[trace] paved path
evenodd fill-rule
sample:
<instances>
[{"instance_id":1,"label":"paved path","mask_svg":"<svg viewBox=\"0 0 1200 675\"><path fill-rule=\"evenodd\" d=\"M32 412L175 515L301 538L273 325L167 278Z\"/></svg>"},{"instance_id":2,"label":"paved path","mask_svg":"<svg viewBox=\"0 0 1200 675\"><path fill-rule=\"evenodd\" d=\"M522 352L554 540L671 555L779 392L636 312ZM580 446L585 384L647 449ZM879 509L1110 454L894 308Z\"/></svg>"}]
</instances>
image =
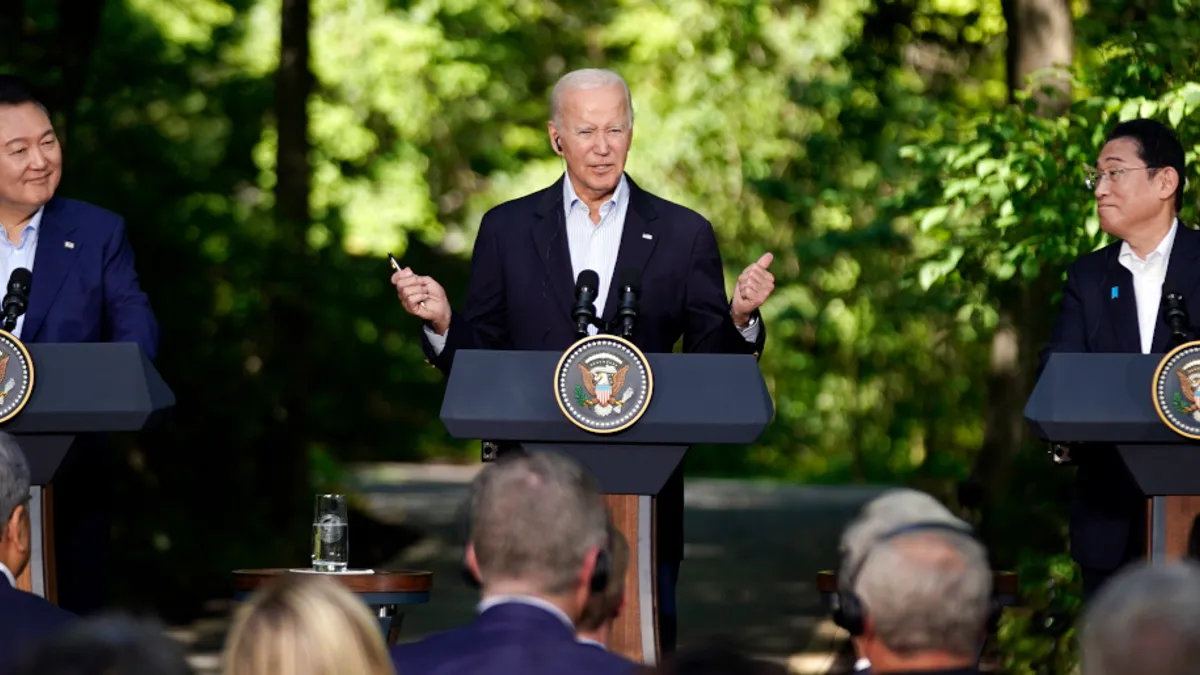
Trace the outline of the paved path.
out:
<instances>
[{"instance_id":1,"label":"paved path","mask_svg":"<svg viewBox=\"0 0 1200 675\"><path fill-rule=\"evenodd\" d=\"M880 492L880 487L806 486L747 480L688 479L686 486L686 557L681 572L678 602L680 615L679 638L681 646L699 643L712 636L727 636L751 652L788 663L795 672L826 672L840 639L823 615L814 586L815 571L836 567L838 535L861 505ZM459 579L462 532L458 513L470 480L479 467L388 464L367 466L358 474L372 514L384 521L419 527L429 535L401 554L390 566L433 570L434 586L431 604L413 608L406 615L402 639L413 639L470 621L477 595ZM177 630L176 635L192 643L193 662L201 672L216 672L216 653L224 630L224 621L217 619Z\"/></svg>"}]
</instances>

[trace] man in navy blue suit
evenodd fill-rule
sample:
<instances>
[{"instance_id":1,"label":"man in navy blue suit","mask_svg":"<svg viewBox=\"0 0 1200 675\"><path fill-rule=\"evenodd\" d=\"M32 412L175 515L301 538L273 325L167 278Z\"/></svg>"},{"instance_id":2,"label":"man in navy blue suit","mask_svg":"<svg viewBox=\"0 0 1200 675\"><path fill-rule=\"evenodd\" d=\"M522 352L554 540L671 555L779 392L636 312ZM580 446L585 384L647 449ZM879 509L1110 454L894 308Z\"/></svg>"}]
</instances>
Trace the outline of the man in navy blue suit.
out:
<instances>
[{"instance_id":1,"label":"man in navy blue suit","mask_svg":"<svg viewBox=\"0 0 1200 675\"><path fill-rule=\"evenodd\" d=\"M1052 352L1099 352L1166 353L1172 340L1162 312L1162 298L1168 291L1183 294L1190 317L1200 316L1200 234L1177 221L1185 184L1184 148L1172 130L1155 120L1139 119L1117 124L1108 136L1094 169L1089 167L1088 182L1096 197L1100 228L1120 241L1075 260L1068 270L1060 312L1050 342L1042 356L1042 365ZM1085 598L1090 598L1105 581L1126 563L1145 556L1145 498L1135 484L1113 446L1097 445L1075 450L1070 459L1079 466L1069 510L1071 554L1081 568Z\"/></svg>"},{"instance_id":2,"label":"man in navy blue suit","mask_svg":"<svg viewBox=\"0 0 1200 675\"><path fill-rule=\"evenodd\" d=\"M774 288L770 252L745 269L736 282L732 302L726 296L722 263L712 226L699 214L645 191L623 172L633 133L633 112L628 86L617 73L589 68L567 74L553 88L548 133L552 150L565 160L565 175L551 187L496 207L484 215L474 248L467 298L460 311L452 309L442 285L405 267L391 277L405 310L424 321L423 344L429 362L448 374L457 349L566 350L577 338L573 312L575 280L585 269L597 272L599 283L596 305L598 324L612 325L617 317L620 280L631 274L640 279L639 313L632 340L643 352L670 352L681 339L684 352L761 354L766 334L758 310ZM683 480L680 466L658 496L658 534L660 643L664 652L672 651L675 640L675 587L683 551ZM595 335L601 327L593 324L588 331Z\"/></svg>"},{"instance_id":3,"label":"man in navy blue suit","mask_svg":"<svg viewBox=\"0 0 1200 675\"><path fill-rule=\"evenodd\" d=\"M4 235L0 240L0 282L6 285L14 269L25 268L33 273L26 313L17 320L13 334L25 342L134 342L151 360L157 355L159 328L145 293L140 288L122 217L96 206L54 196L61 178L63 154L48 112L24 81L12 75L0 75L0 221ZM79 611L97 610L103 602L103 562L108 536L104 514L104 491L110 486L104 475L105 456L100 447L76 448L56 479L55 506L60 604Z\"/></svg>"},{"instance_id":4,"label":"man in navy blue suit","mask_svg":"<svg viewBox=\"0 0 1200 675\"><path fill-rule=\"evenodd\" d=\"M611 653L577 641L576 630L590 596L607 588L609 574L613 572L607 544L608 512L593 477L573 460L557 453L523 452L504 454L498 461L485 465L473 483L469 504L470 531L464 559L465 570L478 581L483 591L477 618L469 625L392 649L397 672L407 675L557 675L568 672L583 675L623 675L634 672L636 664Z\"/></svg>"},{"instance_id":5,"label":"man in navy blue suit","mask_svg":"<svg viewBox=\"0 0 1200 675\"><path fill-rule=\"evenodd\" d=\"M16 578L22 574L31 557L31 524L28 509L30 494L30 471L27 461L16 441L11 435L0 431L0 519L0 582L0 673L6 672L20 655L36 642L70 624L74 616L38 596L16 588Z\"/></svg>"}]
</instances>

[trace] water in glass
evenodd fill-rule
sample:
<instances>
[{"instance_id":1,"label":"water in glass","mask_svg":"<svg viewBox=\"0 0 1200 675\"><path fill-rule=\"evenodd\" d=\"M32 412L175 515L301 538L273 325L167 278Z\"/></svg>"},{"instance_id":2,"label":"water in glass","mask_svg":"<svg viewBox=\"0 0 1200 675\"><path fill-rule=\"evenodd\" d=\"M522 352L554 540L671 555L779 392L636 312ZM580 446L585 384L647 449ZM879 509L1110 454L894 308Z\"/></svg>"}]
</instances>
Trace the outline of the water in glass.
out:
<instances>
[{"instance_id":1,"label":"water in glass","mask_svg":"<svg viewBox=\"0 0 1200 675\"><path fill-rule=\"evenodd\" d=\"M346 501L344 495L317 495L313 525L313 537L312 562L314 570L324 572L341 572L346 569L348 562L348 523L346 509Z\"/></svg>"}]
</instances>

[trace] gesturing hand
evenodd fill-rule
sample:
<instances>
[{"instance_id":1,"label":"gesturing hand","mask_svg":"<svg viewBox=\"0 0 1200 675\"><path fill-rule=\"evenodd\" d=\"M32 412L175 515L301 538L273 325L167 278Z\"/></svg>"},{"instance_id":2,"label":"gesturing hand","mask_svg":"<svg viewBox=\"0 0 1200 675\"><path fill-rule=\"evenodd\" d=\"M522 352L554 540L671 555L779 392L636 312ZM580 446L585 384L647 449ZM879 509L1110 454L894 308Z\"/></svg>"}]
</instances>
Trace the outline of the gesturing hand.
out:
<instances>
[{"instance_id":1,"label":"gesturing hand","mask_svg":"<svg viewBox=\"0 0 1200 675\"><path fill-rule=\"evenodd\" d=\"M431 277L416 275L408 266L392 274L391 281L396 289L401 304L408 313L430 323L434 331L440 335L445 335L451 321L451 310L444 288Z\"/></svg>"},{"instance_id":2,"label":"gesturing hand","mask_svg":"<svg viewBox=\"0 0 1200 675\"><path fill-rule=\"evenodd\" d=\"M752 313L762 305L773 291L775 282L773 274L767 271L773 260L773 253L765 253L759 260L749 266L739 275L734 290L731 310L731 314L735 324L740 328L746 327L749 323Z\"/></svg>"}]
</instances>

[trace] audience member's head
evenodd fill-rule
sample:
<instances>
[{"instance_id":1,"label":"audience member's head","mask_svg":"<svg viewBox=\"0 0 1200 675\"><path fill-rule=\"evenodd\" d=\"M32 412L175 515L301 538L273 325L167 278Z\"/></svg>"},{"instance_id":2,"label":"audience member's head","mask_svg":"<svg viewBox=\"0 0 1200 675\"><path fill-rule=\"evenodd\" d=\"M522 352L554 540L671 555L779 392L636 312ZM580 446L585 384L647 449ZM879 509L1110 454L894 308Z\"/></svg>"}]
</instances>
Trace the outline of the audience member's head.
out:
<instances>
[{"instance_id":1,"label":"audience member's head","mask_svg":"<svg viewBox=\"0 0 1200 675\"><path fill-rule=\"evenodd\" d=\"M16 577L22 573L29 561L31 553L31 535L28 509L31 479L29 465L14 436L0 431L0 515L2 526L0 530L0 562ZM0 583L8 582L0 577Z\"/></svg>"},{"instance_id":2,"label":"audience member's head","mask_svg":"<svg viewBox=\"0 0 1200 675\"><path fill-rule=\"evenodd\" d=\"M593 640L607 645L612 624L622 611L625 603L625 579L629 564L630 552L628 543L623 534L610 523L608 529L608 548L611 564L606 587L601 593L594 592L589 596L578 624L578 633L580 638Z\"/></svg>"},{"instance_id":3,"label":"audience member's head","mask_svg":"<svg viewBox=\"0 0 1200 675\"><path fill-rule=\"evenodd\" d=\"M1190 561L1148 565L1142 564L1122 571L1105 585L1086 609L1081 634L1082 672L1086 675L1182 675L1196 672L1200 664L1200 567Z\"/></svg>"},{"instance_id":4,"label":"audience member's head","mask_svg":"<svg viewBox=\"0 0 1200 675\"><path fill-rule=\"evenodd\" d=\"M254 596L238 610L226 642L223 657L225 675L394 675L394 669L377 622L363 603L352 593L336 581L321 576L292 574L284 576Z\"/></svg>"},{"instance_id":5,"label":"audience member's head","mask_svg":"<svg viewBox=\"0 0 1200 675\"><path fill-rule=\"evenodd\" d=\"M485 597L499 595L525 595L539 597L558 606L576 623L589 596L596 564L607 542L607 510L593 477L580 465L563 455L549 452L522 452L503 455L480 471L472 487L470 510L470 532L465 564L480 583Z\"/></svg>"},{"instance_id":6,"label":"audience member's head","mask_svg":"<svg viewBox=\"0 0 1200 675\"><path fill-rule=\"evenodd\" d=\"M164 633L158 622L143 621L120 615L99 615L78 622L40 643L28 652L13 671L13 675L188 675L192 672L187 662L182 646Z\"/></svg>"},{"instance_id":7,"label":"audience member's head","mask_svg":"<svg viewBox=\"0 0 1200 675\"><path fill-rule=\"evenodd\" d=\"M844 593L854 594L861 606L861 635L855 636L860 655L870 660L873 672L917 671L972 666L985 632L990 609L991 575L985 549L971 536L969 527L929 495L911 490L898 490L887 493L871 502L843 534L841 548L843 563L838 577Z\"/></svg>"}]
</instances>

